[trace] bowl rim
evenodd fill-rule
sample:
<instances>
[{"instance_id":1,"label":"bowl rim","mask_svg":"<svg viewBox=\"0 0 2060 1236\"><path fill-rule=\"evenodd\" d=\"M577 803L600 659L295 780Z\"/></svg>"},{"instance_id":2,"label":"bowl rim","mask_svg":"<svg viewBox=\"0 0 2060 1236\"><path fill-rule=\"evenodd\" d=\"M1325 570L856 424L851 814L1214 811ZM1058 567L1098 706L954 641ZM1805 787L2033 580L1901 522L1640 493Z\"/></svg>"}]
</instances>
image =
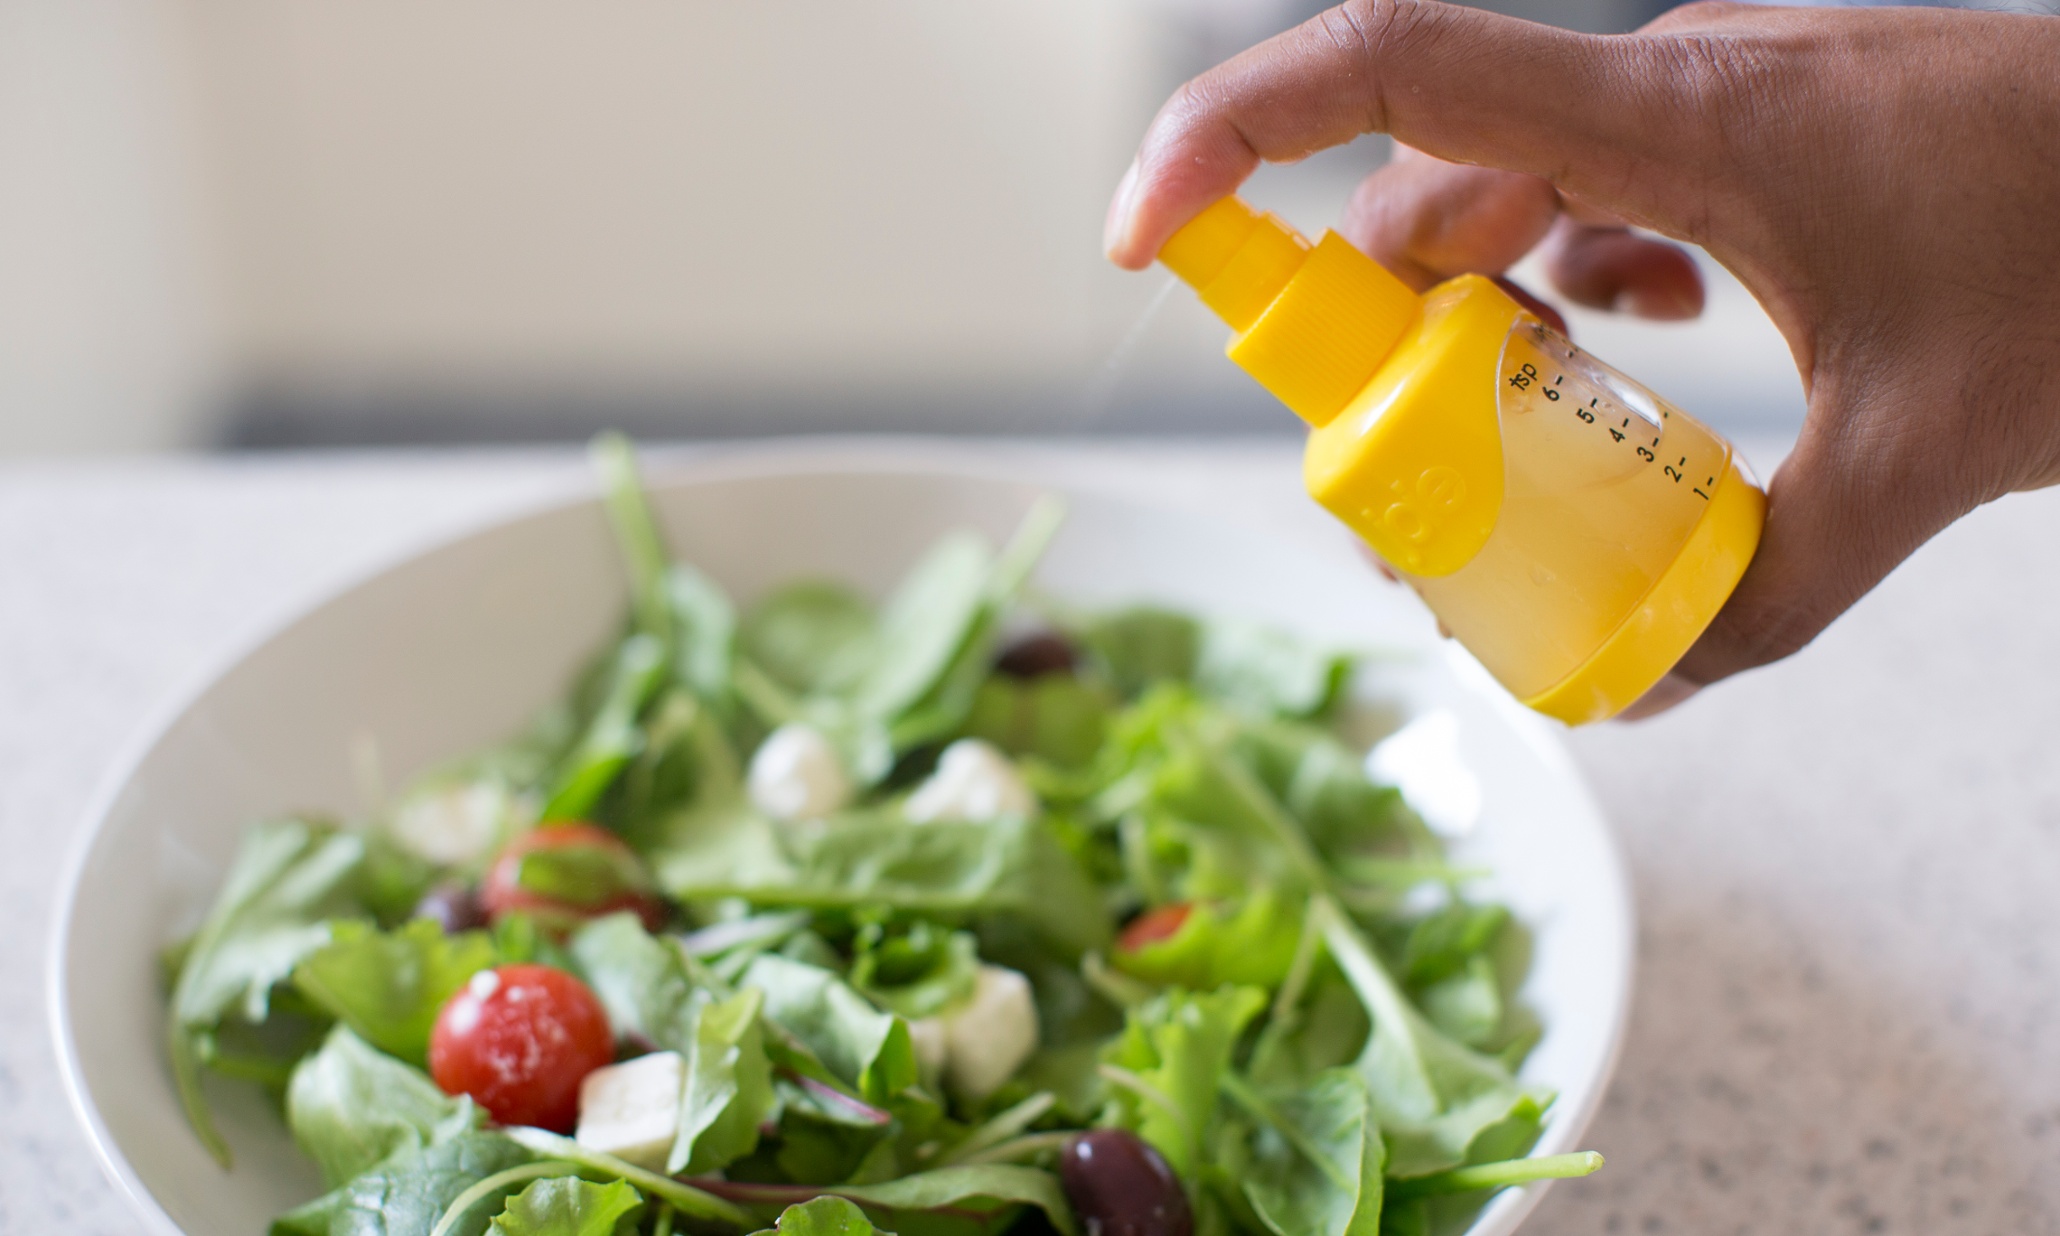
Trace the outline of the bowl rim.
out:
<instances>
[{"instance_id":1,"label":"bowl rim","mask_svg":"<svg viewBox=\"0 0 2060 1236\"><path fill-rule=\"evenodd\" d=\"M243 661L340 597L411 561L497 528L598 500L589 473L570 467L564 477L543 482L538 491L398 544L251 622L203 657L159 700L121 743L78 818L83 825L63 860L45 955L47 1023L65 1095L102 1171L133 1213L158 1236L191 1236L166 1212L115 1141L88 1090L73 1031L67 965L81 884L113 808L139 768L202 696ZM1120 499L1148 509L1194 516L1196 508L1173 497L1132 495L1099 476L1057 477L1069 444L1016 438L974 442L919 435L833 435L738 443L653 443L639 446L648 487L656 489L805 474L876 475L901 473L951 479L1051 485ZM1462 679L1488 683L1484 695L1496 714L1539 759L1559 770L1601 837L1599 875L1623 910L1622 962L1611 983L1621 995L1609 1021L1603 1057L1591 1085L1572 1109L1555 1103L1547 1132L1568 1143L1581 1137L1597 1113L1623 1054L1636 972L1636 903L1621 844L1553 726L1499 690L1463 649L1447 644L1448 667ZM1553 1180L1504 1190L1483 1209L1465 1236L1509 1236L1542 1200ZM1285 540L1287 535L1252 520L1210 512L1210 518L1259 536Z\"/></svg>"}]
</instances>

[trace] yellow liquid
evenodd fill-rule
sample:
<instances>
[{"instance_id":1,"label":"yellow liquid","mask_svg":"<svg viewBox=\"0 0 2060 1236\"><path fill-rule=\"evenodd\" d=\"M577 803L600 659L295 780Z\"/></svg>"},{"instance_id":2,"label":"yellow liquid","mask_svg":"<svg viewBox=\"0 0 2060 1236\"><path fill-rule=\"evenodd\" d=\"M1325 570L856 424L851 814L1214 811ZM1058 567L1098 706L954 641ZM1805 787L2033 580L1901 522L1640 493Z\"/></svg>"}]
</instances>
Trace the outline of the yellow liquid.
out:
<instances>
[{"instance_id":1,"label":"yellow liquid","mask_svg":"<svg viewBox=\"0 0 2060 1236\"><path fill-rule=\"evenodd\" d=\"M1583 664L1637 607L1698 525L1731 461L1730 444L1693 419L1537 323L1521 318L1505 342L1497 382L1497 410L1503 445L1506 490L1496 526L1475 557L1445 577L1409 576L1410 582L1453 634L1514 694L1525 699L1546 691Z\"/></svg>"}]
</instances>

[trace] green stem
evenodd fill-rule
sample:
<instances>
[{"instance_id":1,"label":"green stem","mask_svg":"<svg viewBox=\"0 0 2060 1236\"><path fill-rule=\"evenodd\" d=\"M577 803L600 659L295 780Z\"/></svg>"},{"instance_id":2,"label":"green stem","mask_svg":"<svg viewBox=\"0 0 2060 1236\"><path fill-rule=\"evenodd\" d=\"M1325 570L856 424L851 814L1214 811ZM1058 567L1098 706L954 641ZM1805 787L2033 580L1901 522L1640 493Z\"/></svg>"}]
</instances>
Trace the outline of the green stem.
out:
<instances>
[{"instance_id":1,"label":"green stem","mask_svg":"<svg viewBox=\"0 0 2060 1236\"><path fill-rule=\"evenodd\" d=\"M939 1157L936 1167L954 1165L1015 1137L1055 1106L1056 1100L1050 1092L1040 1092L1001 1112L978 1127L949 1152Z\"/></svg>"},{"instance_id":2,"label":"green stem","mask_svg":"<svg viewBox=\"0 0 2060 1236\"><path fill-rule=\"evenodd\" d=\"M596 437L590 449L591 462L601 477L605 504L624 557L630 580L638 627L649 634L668 639L670 632L670 615L664 594L664 578L669 559L638 475L634 451L626 438L614 432Z\"/></svg>"},{"instance_id":3,"label":"green stem","mask_svg":"<svg viewBox=\"0 0 2060 1236\"><path fill-rule=\"evenodd\" d=\"M1503 1188L1548 1179L1574 1178L1589 1175L1603 1166L1605 1158L1597 1152L1589 1151L1470 1165L1424 1176L1391 1180L1387 1186L1387 1196L1393 1200Z\"/></svg>"},{"instance_id":4,"label":"green stem","mask_svg":"<svg viewBox=\"0 0 2060 1236\"><path fill-rule=\"evenodd\" d=\"M673 1236L675 1211L671 1203L661 1201L654 1224L652 1236Z\"/></svg>"},{"instance_id":5,"label":"green stem","mask_svg":"<svg viewBox=\"0 0 2060 1236\"><path fill-rule=\"evenodd\" d=\"M686 1216L725 1223L745 1231L755 1230L757 1223L747 1212L724 1199L630 1163L615 1156L582 1147L569 1138L531 1127L517 1127L504 1130L510 1139L532 1151L625 1181L669 1203Z\"/></svg>"},{"instance_id":6,"label":"green stem","mask_svg":"<svg viewBox=\"0 0 2060 1236\"><path fill-rule=\"evenodd\" d=\"M966 1156L958 1161L957 1166L970 1166L990 1164L1018 1163L1035 1158L1047 1152L1058 1152L1077 1132L1072 1130L1057 1131L1029 1134L1002 1142L978 1153Z\"/></svg>"},{"instance_id":7,"label":"green stem","mask_svg":"<svg viewBox=\"0 0 2060 1236\"><path fill-rule=\"evenodd\" d=\"M495 1194L505 1192L510 1186L541 1178L572 1175L578 1171L575 1165L562 1162L540 1162L517 1166L485 1177L463 1191L450 1203L431 1230L430 1236L446 1236L474 1206Z\"/></svg>"}]
</instances>

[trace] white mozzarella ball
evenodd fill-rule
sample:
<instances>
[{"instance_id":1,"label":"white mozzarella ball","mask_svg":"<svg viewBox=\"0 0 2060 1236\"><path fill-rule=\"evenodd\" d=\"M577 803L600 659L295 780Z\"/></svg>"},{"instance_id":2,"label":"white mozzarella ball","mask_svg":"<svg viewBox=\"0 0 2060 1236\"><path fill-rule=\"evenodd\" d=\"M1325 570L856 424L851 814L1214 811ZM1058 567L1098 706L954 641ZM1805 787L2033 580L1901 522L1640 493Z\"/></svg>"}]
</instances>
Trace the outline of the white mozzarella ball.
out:
<instances>
[{"instance_id":1,"label":"white mozzarella ball","mask_svg":"<svg viewBox=\"0 0 2060 1236\"><path fill-rule=\"evenodd\" d=\"M851 802L854 788L837 750L823 734L811 727L796 723L780 726L762 742L751 760L747 778L748 796L759 811L778 820L816 819L834 812Z\"/></svg>"},{"instance_id":2,"label":"white mozzarella ball","mask_svg":"<svg viewBox=\"0 0 2060 1236\"><path fill-rule=\"evenodd\" d=\"M934 772L908 799L903 810L909 819L920 822L948 820L977 822L1012 816L1029 816L1037 810L1037 799L1008 757L989 743L976 739L961 739L945 749Z\"/></svg>"},{"instance_id":3,"label":"white mozzarella ball","mask_svg":"<svg viewBox=\"0 0 2060 1236\"><path fill-rule=\"evenodd\" d=\"M419 857L442 866L463 865L481 858L498 845L509 829L513 814L512 798L502 786L491 782L468 782L439 787L410 796L393 814L387 831L402 848Z\"/></svg>"},{"instance_id":4,"label":"white mozzarella ball","mask_svg":"<svg viewBox=\"0 0 2060 1236\"><path fill-rule=\"evenodd\" d=\"M1031 987L1024 975L1003 967L981 965L971 997L943 1014L948 1055L947 1076L953 1090L969 1098L983 1098L1002 1086L1035 1051L1039 1040L1037 1013Z\"/></svg>"},{"instance_id":5,"label":"white mozzarella ball","mask_svg":"<svg viewBox=\"0 0 2060 1236\"><path fill-rule=\"evenodd\" d=\"M681 1096L684 1085L684 1062L679 1053L664 1050L590 1072L581 1084L579 1114L575 1140L584 1148L610 1154L651 1170L663 1171L678 1131Z\"/></svg>"}]
</instances>

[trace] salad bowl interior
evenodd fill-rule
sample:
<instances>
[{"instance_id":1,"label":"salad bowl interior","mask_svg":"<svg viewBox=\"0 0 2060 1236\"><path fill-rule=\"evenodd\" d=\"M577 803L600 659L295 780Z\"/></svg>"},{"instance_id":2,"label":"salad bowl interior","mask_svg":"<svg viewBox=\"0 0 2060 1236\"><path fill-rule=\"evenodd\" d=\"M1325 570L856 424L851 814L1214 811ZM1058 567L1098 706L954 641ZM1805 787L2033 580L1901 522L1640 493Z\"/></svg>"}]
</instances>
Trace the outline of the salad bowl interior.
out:
<instances>
[{"instance_id":1,"label":"salad bowl interior","mask_svg":"<svg viewBox=\"0 0 2060 1236\"><path fill-rule=\"evenodd\" d=\"M321 1192L321 1182L253 1087L211 1086L210 1097L237 1164L225 1174L187 1127L166 1063L159 952L198 921L249 823L293 810L357 817L417 771L515 732L619 628L627 586L599 501L583 494L426 550L346 587L243 650L171 712L102 791L62 898L50 975L53 1023L68 1090L107 1171L153 1232L261 1233L273 1216ZM1476 666L1438 640L1413 600L1340 552L1285 540L1188 510L1154 507L1096 490L1060 491L1070 514L1034 578L1037 591L1081 606L1153 601L1197 612L1261 620L1378 654L1360 689L1375 732L1407 731L1378 752L1465 863L1492 871L1485 884L1532 932L1532 962L1522 996L1545 1028L1520 1075L1559 1094L1536 1153L1571 1150L1600 1099L1621 1035L1631 970L1631 912L1619 859L1604 824L1550 726L1511 703ZM969 527L999 544L1047 487L989 475L961 457L786 450L652 476L651 495L673 550L745 601L798 577L830 577L883 593L941 532ZM1543 1190L1534 1185L1498 1196L1471 1229L1482 1235L1512 1231Z\"/></svg>"}]
</instances>

